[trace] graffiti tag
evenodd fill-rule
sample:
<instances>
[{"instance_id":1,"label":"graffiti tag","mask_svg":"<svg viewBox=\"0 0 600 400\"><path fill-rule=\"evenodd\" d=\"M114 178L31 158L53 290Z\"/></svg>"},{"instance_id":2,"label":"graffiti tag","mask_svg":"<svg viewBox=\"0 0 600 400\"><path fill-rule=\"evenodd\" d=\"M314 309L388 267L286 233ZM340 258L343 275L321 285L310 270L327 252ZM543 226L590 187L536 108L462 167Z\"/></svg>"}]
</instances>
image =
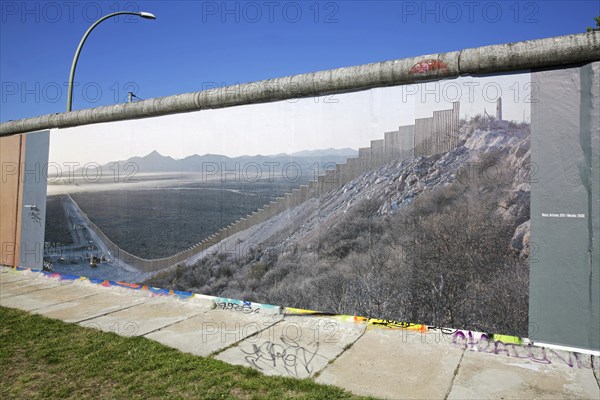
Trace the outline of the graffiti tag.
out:
<instances>
[{"instance_id":1,"label":"graffiti tag","mask_svg":"<svg viewBox=\"0 0 600 400\"><path fill-rule=\"evenodd\" d=\"M270 341L265 341L260 345L254 344L251 351L241 350L246 354L245 358L246 362L257 369L262 370L266 367L276 368L278 366L283 367L290 376L298 377L302 374L306 373L310 376L313 371L312 363L317 355L320 343L316 342L312 350L302 346L293 340L281 337L282 344L277 343Z\"/></svg>"},{"instance_id":2,"label":"graffiti tag","mask_svg":"<svg viewBox=\"0 0 600 400\"><path fill-rule=\"evenodd\" d=\"M41 225L41 218L40 213L41 215L41 210L36 206L38 205L25 205L24 207L29 209L29 217L36 223L40 225Z\"/></svg>"},{"instance_id":3,"label":"graffiti tag","mask_svg":"<svg viewBox=\"0 0 600 400\"><path fill-rule=\"evenodd\" d=\"M218 302L215 307L219 309L226 310L236 311L240 312L244 314L251 314L256 313L257 315L260 311L260 308L253 308L251 302L245 301L242 304L230 302Z\"/></svg>"},{"instance_id":4,"label":"graffiti tag","mask_svg":"<svg viewBox=\"0 0 600 400\"><path fill-rule=\"evenodd\" d=\"M471 351L499 355L503 355L516 358L527 359L533 362L543 364L551 364L555 361L559 361L572 368L576 366L580 369L592 369L591 357L572 352L561 352L543 347L537 347L530 343L526 345L511 343L505 343L499 340L494 340L493 335L489 335L485 333L474 333L457 330L452 337L452 346L467 349Z\"/></svg>"}]
</instances>

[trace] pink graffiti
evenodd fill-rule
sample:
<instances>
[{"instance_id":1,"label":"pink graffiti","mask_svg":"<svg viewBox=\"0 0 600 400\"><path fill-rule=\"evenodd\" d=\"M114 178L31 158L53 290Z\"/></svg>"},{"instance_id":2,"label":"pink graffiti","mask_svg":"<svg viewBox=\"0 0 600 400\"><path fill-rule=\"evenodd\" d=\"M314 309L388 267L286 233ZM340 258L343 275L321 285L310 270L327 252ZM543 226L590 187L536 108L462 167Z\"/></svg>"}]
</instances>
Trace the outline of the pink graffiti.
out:
<instances>
[{"instance_id":1,"label":"pink graffiti","mask_svg":"<svg viewBox=\"0 0 600 400\"><path fill-rule=\"evenodd\" d=\"M516 358L527 359L533 362L543 364L552 364L560 361L571 368L576 367L580 369L593 369L591 357L581 354L573 352L562 352L535 346L530 343L526 345L522 345L511 343L507 343L497 340L495 341L489 334L468 331L468 332L458 330L452 335L452 346L461 348L476 352L507 356Z\"/></svg>"},{"instance_id":2,"label":"pink graffiti","mask_svg":"<svg viewBox=\"0 0 600 400\"><path fill-rule=\"evenodd\" d=\"M441 60L435 59L427 59L429 60L424 60L417 63L412 66L409 72L411 74L425 74L429 72L441 70L447 70L448 68L447 64Z\"/></svg>"}]
</instances>

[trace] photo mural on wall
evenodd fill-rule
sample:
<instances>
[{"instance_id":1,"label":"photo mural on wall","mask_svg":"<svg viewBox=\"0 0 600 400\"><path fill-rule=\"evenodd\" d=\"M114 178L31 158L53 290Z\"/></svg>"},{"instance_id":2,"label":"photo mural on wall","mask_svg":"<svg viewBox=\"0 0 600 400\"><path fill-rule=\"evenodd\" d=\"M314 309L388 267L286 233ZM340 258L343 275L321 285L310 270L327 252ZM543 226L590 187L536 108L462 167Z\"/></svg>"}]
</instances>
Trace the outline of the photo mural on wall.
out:
<instances>
[{"instance_id":1,"label":"photo mural on wall","mask_svg":"<svg viewBox=\"0 0 600 400\"><path fill-rule=\"evenodd\" d=\"M55 130L51 134L47 208L45 260L48 268L58 272L135 283L143 282L159 287L307 309L527 336L528 324L528 291L530 256L530 134L532 85L530 72L471 77L316 97Z\"/></svg>"}]
</instances>

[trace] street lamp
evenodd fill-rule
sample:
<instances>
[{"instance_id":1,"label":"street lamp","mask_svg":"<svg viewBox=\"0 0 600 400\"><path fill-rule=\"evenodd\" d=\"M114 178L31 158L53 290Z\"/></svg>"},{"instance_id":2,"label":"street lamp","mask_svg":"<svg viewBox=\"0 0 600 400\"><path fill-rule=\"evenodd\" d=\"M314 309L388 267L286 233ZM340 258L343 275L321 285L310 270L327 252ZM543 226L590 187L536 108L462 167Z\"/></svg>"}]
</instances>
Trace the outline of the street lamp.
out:
<instances>
[{"instance_id":1,"label":"street lamp","mask_svg":"<svg viewBox=\"0 0 600 400\"><path fill-rule=\"evenodd\" d=\"M95 23L91 25L82 38L78 46L74 56L69 77L68 86L67 111L71 111L72 107L72 103L73 83L75 72L77 62L84 43L87 38L93 29L99 24L103 21L112 17L125 14L130 15L135 15L147 19L156 19L155 15L151 13L147 12L137 12L122 11L118 12L112 13L98 19Z\"/></svg>"}]
</instances>

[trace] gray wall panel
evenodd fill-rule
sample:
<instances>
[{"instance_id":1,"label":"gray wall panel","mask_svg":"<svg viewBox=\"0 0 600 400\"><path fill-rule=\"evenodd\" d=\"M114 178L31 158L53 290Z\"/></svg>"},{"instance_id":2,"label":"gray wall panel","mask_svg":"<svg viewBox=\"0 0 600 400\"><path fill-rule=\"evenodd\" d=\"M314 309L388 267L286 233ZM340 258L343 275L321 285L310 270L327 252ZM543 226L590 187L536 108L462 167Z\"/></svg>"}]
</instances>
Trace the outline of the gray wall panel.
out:
<instances>
[{"instance_id":1,"label":"gray wall panel","mask_svg":"<svg viewBox=\"0 0 600 400\"><path fill-rule=\"evenodd\" d=\"M598 126L598 85L591 85L592 81L598 82L596 62L593 69L590 64L580 68L560 69L532 73L532 82L537 89L532 106L531 145L532 150L531 189L531 226L532 258L530 276L530 304L529 308L530 334L532 340L596 350L600 349L598 330L599 287L598 280L600 265L598 258L598 215L593 206L598 204L599 131Z\"/></svg>"},{"instance_id":2,"label":"gray wall panel","mask_svg":"<svg viewBox=\"0 0 600 400\"><path fill-rule=\"evenodd\" d=\"M49 150L49 130L26 134L24 178L23 176L23 196L20 245L20 266L38 269L42 269L45 229L47 182L47 170Z\"/></svg>"}]
</instances>

